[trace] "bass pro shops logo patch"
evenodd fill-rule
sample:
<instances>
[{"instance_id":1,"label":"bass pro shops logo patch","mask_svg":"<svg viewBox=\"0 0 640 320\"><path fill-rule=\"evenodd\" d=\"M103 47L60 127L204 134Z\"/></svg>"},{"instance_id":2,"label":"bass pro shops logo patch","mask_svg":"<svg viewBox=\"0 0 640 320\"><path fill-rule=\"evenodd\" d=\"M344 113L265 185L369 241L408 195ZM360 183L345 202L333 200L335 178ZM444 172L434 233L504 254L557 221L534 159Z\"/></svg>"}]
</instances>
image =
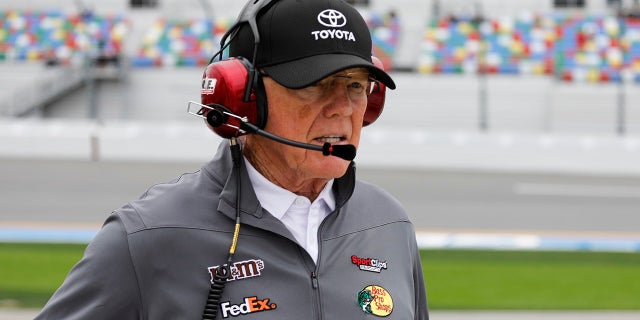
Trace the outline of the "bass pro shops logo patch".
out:
<instances>
[{"instance_id":1,"label":"bass pro shops logo patch","mask_svg":"<svg viewBox=\"0 0 640 320\"><path fill-rule=\"evenodd\" d=\"M357 301L363 312L381 317L385 317L391 314L393 310L393 300L389 292L382 287L374 285L370 285L361 290L357 295Z\"/></svg>"}]
</instances>

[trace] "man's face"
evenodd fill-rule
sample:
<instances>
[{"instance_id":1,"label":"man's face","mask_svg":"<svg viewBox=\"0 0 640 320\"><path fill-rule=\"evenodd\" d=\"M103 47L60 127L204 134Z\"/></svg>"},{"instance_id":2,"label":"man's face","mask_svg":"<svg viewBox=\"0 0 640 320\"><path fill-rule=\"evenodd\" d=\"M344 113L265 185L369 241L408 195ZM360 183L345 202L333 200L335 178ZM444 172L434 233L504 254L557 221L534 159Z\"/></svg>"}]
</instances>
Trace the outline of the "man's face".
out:
<instances>
[{"instance_id":1,"label":"man's face","mask_svg":"<svg viewBox=\"0 0 640 320\"><path fill-rule=\"evenodd\" d=\"M365 109L367 104L367 92L369 84L369 77L366 69L357 68L344 70L322 80L316 84L302 89L289 89L280 85L268 76L264 78L268 104L268 119L265 130L279 136L301 142L321 146L326 142L336 145L350 144L357 147L359 143ZM262 147L256 156L267 159L271 170L292 174L301 179L318 178L328 179L342 177L350 162L334 156L324 156L321 152L289 146L252 134L251 139L258 140Z\"/></svg>"}]
</instances>

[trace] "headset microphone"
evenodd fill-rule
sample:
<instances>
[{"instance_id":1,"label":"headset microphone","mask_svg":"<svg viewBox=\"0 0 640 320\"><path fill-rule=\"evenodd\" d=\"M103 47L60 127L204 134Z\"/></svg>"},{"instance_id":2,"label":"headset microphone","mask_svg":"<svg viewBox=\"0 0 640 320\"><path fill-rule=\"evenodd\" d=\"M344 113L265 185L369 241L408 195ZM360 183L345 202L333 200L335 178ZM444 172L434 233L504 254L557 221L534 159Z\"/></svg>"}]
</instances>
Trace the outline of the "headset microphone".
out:
<instances>
[{"instance_id":1,"label":"headset microphone","mask_svg":"<svg viewBox=\"0 0 640 320\"><path fill-rule=\"evenodd\" d=\"M204 118L209 126L213 128L217 128L221 126L228 126L235 129L244 134L256 134L287 145L305 149L319 151L326 156L332 155L343 159L349 161L353 160L356 155L356 148L352 145L333 145L328 142L321 146L299 142L281 137L261 129L257 126L247 121L247 119L226 111L223 106L217 106L213 107L204 105L190 100L188 107L188 111L190 114ZM197 112L190 111L192 103L202 110ZM230 118L237 120L235 125L229 123ZM202 115L203 108L208 110L205 115Z\"/></svg>"},{"instance_id":2,"label":"headset microphone","mask_svg":"<svg viewBox=\"0 0 640 320\"><path fill-rule=\"evenodd\" d=\"M291 140L281 137L260 129L256 126L247 122L242 122L240 128L249 133L254 133L281 143L292 146L312 150L321 151L326 156L332 155L349 161L353 160L356 155L356 148L352 145L333 145L327 142L326 142L321 146L299 142Z\"/></svg>"}]
</instances>

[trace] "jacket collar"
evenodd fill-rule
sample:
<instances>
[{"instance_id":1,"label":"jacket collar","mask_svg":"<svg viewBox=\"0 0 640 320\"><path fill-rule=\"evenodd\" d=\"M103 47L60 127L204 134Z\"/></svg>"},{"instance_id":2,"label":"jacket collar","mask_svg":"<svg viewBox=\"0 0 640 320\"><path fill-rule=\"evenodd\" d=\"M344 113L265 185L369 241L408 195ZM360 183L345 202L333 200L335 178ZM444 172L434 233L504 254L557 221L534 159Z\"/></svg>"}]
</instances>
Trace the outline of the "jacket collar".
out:
<instances>
[{"instance_id":1,"label":"jacket collar","mask_svg":"<svg viewBox=\"0 0 640 320\"><path fill-rule=\"evenodd\" d=\"M224 214L230 218L235 220L236 210L237 192L238 188L236 174L237 168L234 168L233 164L228 140L224 140L220 145L214 159L203 168L215 177L220 181L225 181L222 190L218 207L218 211ZM259 223L261 227L265 227L264 223L268 221L253 221L256 219L263 219L265 213L262 209L256 196L245 166L243 165L240 171L241 195L241 218L244 223L252 224L251 222ZM335 180L333 186L336 202L336 211L346 204L353 193L355 186L355 163L351 162L345 175Z\"/></svg>"}]
</instances>

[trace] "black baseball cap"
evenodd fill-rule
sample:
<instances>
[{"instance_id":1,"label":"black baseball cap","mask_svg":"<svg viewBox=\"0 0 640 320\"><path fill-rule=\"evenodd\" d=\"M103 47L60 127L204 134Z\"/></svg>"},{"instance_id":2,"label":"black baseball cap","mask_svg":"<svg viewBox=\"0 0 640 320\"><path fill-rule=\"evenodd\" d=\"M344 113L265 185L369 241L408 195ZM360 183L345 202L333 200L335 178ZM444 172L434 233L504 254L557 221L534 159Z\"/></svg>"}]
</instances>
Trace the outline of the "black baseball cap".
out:
<instances>
[{"instance_id":1,"label":"black baseball cap","mask_svg":"<svg viewBox=\"0 0 640 320\"><path fill-rule=\"evenodd\" d=\"M371 34L365 21L356 9L342 0L271 0L258 0L267 5L258 8L256 25L259 38L255 67L263 70L270 77L283 86L293 89L298 89L311 85L332 74L348 68L367 68L372 76L383 83L387 88L395 89L395 83L387 73L372 63L372 47ZM258 2L251 0L241 14L236 33L232 34L229 46L229 57L243 57L252 62L254 53L255 39L250 23L244 23L241 19L246 19L247 7Z\"/></svg>"}]
</instances>

